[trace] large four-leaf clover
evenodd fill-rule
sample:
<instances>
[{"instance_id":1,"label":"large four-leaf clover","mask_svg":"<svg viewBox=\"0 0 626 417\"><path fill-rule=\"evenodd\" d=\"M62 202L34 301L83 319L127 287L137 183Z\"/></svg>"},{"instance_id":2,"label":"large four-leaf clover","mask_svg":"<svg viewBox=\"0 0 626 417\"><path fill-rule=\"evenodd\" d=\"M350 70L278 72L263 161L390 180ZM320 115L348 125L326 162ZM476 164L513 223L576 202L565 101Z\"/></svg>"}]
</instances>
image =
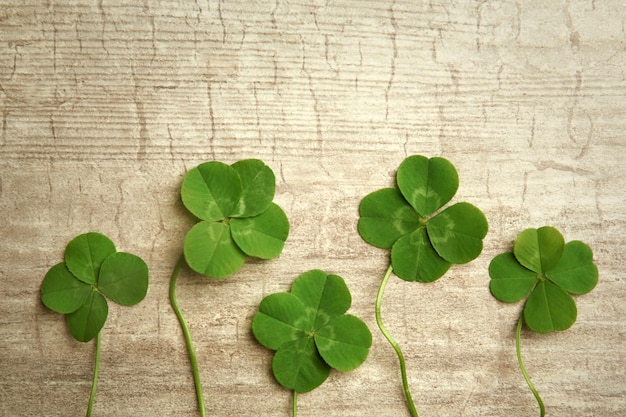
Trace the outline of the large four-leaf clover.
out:
<instances>
[{"instance_id":1,"label":"large four-leaf clover","mask_svg":"<svg viewBox=\"0 0 626 417\"><path fill-rule=\"evenodd\" d=\"M453 263L466 263L474 259L481 253L483 245L482 241L488 230L488 223L483 213L476 207L468 203L460 202L439 211L457 192L459 181L456 169L448 160L440 157L427 158L420 155L414 155L405 159L398 168L395 187L378 190L364 197L359 207L358 231L365 241L380 248L391 249L391 264L382 280L376 300L375 313L378 327L395 351L399 361L405 398L411 415L417 417L417 411L409 389L405 361L401 349L382 323L381 306L384 291L392 271L402 279L409 281L432 282L441 277Z\"/></svg>"},{"instance_id":2,"label":"large four-leaf clover","mask_svg":"<svg viewBox=\"0 0 626 417\"><path fill-rule=\"evenodd\" d=\"M272 202L275 191L275 177L273 171L261 161L257 159L248 159L237 162L230 166L216 161L206 162L190 170L184 177L181 190L181 197L184 205L189 211L201 220L187 234L184 241L184 255L188 265L195 271L206 276L216 278L224 278L236 272L244 263L246 255L264 259L276 258L281 252L289 232L289 221L280 207Z\"/></svg>"},{"instance_id":3,"label":"large four-leaf clover","mask_svg":"<svg viewBox=\"0 0 626 417\"><path fill-rule=\"evenodd\" d=\"M252 330L258 341L265 346L276 351L272 364L273 373L281 385L296 392L307 392L322 384L328 376L332 368L342 371L350 371L359 366L367 357L372 341L372 336L366 324L354 315L345 314L351 304L351 295L343 279L337 275L329 275L320 270L311 270L299 276L292 285L290 292L275 293L264 298L260 304L259 311L252 320Z\"/></svg>"},{"instance_id":4,"label":"large four-leaf clover","mask_svg":"<svg viewBox=\"0 0 626 417\"><path fill-rule=\"evenodd\" d=\"M111 300L123 305L133 305L139 303L146 296L148 285L148 268L145 262L135 255L124 252L117 252L112 240L101 234L92 232L77 236L66 246L65 261L54 266L48 271L41 285L41 297L43 304L52 310L66 315L66 322L73 337L82 342L87 342L97 336L106 321L108 313L108 306L105 296Z\"/></svg>"},{"instance_id":5,"label":"large four-leaf clover","mask_svg":"<svg viewBox=\"0 0 626 417\"><path fill-rule=\"evenodd\" d=\"M190 170L183 179L181 190L181 198L185 207L201 221L191 228L184 239L183 252L172 273L170 281L170 299L172 307L181 325L191 364L200 416L206 415L203 392L197 360L189 329L177 302L175 288L180 268L185 260L191 269L198 273L211 278L225 278L240 269L247 256L269 259L279 257L289 233L289 221L280 207L272 202L275 192L275 176L271 168L258 159L245 159L230 165L215 161L204 163Z\"/></svg>"},{"instance_id":6,"label":"large four-leaf clover","mask_svg":"<svg viewBox=\"0 0 626 417\"><path fill-rule=\"evenodd\" d=\"M439 157L427 158L419 154L407 158L402 162L397 172L396 187L382 189L369 194L362 200L359 208L360 218L358 224L358 231L365 241L375 246L386 249L391 248L391 260L394 273L399 277L408 281L430 282L439 278L449 269L450 265L466 263L476 258L482 251L482 241L488 230L488 224L484 215L477 207L465 202L456 203L440 212L436 212L452 199L458 188L458 175L454 166L446 159Z\"/></svg>"},{"instance_id":7,"label":"large four-leaf clover","mask_svg":"<svg viewBox=\"0 0 626 417\"><path fill-rule=\"evenodd\" d=\"M598 282L598 270L594 263L591 248L581 241L572 241L565 244L562 234L553 227L546 226L538 229L527 229L520 234L515 242L513 252L504 253L497 256L491 261L489 268L491 293L498 299L505 302L517 302L527 297L523 312L524 321L531 330L542 333L568 329L575 322L577 315L576 305L570 294L584 294L590 292Z\"/></svg>"}]
</instances>

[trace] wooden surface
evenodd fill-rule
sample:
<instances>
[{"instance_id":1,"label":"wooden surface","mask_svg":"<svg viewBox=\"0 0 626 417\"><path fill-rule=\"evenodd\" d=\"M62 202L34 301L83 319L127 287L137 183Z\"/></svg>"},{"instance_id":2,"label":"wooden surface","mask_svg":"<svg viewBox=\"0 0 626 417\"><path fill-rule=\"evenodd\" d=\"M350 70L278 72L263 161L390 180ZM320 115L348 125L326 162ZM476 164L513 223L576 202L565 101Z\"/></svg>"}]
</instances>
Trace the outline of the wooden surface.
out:
<instances>
[{"instance_id":1,"label":"wooden surface","mask_svg":"<svg viewBox=\"0 0 626 417\"><path fill-rule=\"evenodd\" d=\"M524 228L555 225L568 240L581 239L592 247L601 278L595 291L577 298L578 320L569 331L541 336L524 330L522 346L526 364L551 416L626 416L625 238L626 136L625 8L621 0L491 1L226 1L0 0L0 416L79 416L85 413L91 381L95 345L73 341L61 315L48 310L39 301L39 286L48 268L61 261L66 243L80 233L97 230L113 238L119 249L143 256L151 270L147 299L133 308L111 304L109 319L103 331L102 362L93 416L198 416L190 369L182 335L167 296L169 278L193 219L179 203L180 180L187 170L208 159L230 163L249 157L262 158L277 174L277 200L291 220L291 234L279 260L247 262L240 272L224 281L205 280L185 268L178 281L179 302L189 322L197 350L209 416L289 416L291 395L274 381L270 369L272 353L254 341L249 324L263 296L287 289L298 274L317 267L343 276L354 296L351 312L365 319L375 336L370 355L362 367L348 374L333 373L325 385L299 397L299 416L407 416L396 357L374 324L374 298L388 262L387 253L365 244L356 232L359 200L369 192L392 184L395 169L407 155L445 156L457 166L461 185L454 201L468 201L483 209L491 225L481 257L469 264L453 267L443 279L429 285L391 279L383 303L383 318L405 352L413 397L422 416L533 416L539 413L515 360L514 329L522 304L500 304L489 294L487 265L494 256L508 249Z\"/></svg>"}]
</instances>

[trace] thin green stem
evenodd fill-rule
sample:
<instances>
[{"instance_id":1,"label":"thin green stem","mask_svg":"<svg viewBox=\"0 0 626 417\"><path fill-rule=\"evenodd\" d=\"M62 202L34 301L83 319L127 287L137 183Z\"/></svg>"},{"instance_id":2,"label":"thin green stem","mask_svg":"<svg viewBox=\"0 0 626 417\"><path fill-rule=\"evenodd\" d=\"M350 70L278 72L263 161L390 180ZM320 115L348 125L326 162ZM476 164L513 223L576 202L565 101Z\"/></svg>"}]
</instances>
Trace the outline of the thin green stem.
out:
<instances>
[{"instance_id":1,"label":"thin green stem","mask_svg":"<svg viewBox=\"0 0 626 417\"><path fill-rule=\"evenodd\" d=\"M381 313L381 305L384 292L386 286L393 269L391 265L390 265L384 276L377 295L375 306L375 315L377 324L380 330L395 351L399 361L401 373L404 392L409 409L411 413L412 417L418 417L418 415L409 389L405 362L403 354L398 344L397 343L386 329L382 322Z\"/></svg>"},{"instance_id":2,"label":"thin green stem","mask_svg":"<svg viewBox=\"0 0 626 417\"><path fill-rule=\"evenodd\" d=\"M516 334L516 346L517 358L520 368L528 386L533 394L540 408L540 416L543 417L545 416L545 408L542 400L538 392L535 388L525 367L523 363L521 352L521 330L523 323L523 315L521 315L517 325Z\"/></svg>"},{"instance_id":3,"label":"thin green stem","mask_svg":"<svg viewBox=\"0 0 626 417\"><path fill-rule=\"evenodd\" d=\"M96 392L97 381L98 377L99 369L100 356L101 344L101 338L100 333L96 336L96 348L94 369L93 376L92 387L90 393L89 401L87 410L86 417L90 417L92 410Z\"/></svg>"},{"instance_id":4,"label":"thin green stem","mask_svg":"<svg viewBox=\"0 0 626 417\"><path fill-rule=\"evenodd\" d=\"M292 417L296 417L297 415L297 391L295 390L293 390L293 394L292 409Z\"/></svg>"},{"instance_id":5,"label":"thin green stem","mask_svg":"<svg viewBox=\"0 0 626 417\"><path fill-rule=\"evenodd\" d=\"M171 305L180 323L184 336L192 368L195 387L198 405L201 417L205 417L206 413L201 382L199 373L197 360L195 351L188 327L176 300L176 293L175 288L178 275L184 261L184 256L181 255L172 273L170 283L169 293Z\"/></svg>"}]
</instances>

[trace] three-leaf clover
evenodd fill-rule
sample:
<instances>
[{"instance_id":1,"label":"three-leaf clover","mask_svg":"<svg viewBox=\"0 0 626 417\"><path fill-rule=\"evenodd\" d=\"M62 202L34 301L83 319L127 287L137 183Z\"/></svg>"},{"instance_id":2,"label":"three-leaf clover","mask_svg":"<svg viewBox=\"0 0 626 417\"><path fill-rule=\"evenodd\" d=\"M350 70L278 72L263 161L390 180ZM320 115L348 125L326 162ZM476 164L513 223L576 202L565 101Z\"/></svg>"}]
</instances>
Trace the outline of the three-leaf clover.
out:
<instances>
[{"instance_id":1,"label":"three-leaf clover","mask_svg":"<svg viewBox=\"0 0 626 417\"><path fill-rule=\"evenodd\" d=\"M457 203L439 211L456 193L459 183L457 171L448 160L440 157L427 158L420 155L414 155L405 159L398 168L395 187L382 189L371 193L364 197L359 206L360 217L357 230L365 241L377 247L391 250L391 263L381 282L376 301L375 312L378 327L395 351L399 361L404 392L411 415L417 417L417 412L409 389L404 357L399 346L383 325L381 314L382 299L386 285L392 272L402 279L409 281L432 282L443 276L452 264L466 263L476 258L482 251L484 238L488 230L488 224L484 215L477 207L465 202Z\"/></svg>"},{"instance_id":2,"label":"three-leaf clover","mask_svg":"<svg viewBox=\"0 0 626 417\"><path fill-rule=\"evenodd\" d=\"M92 232L77 236L66 246L65 261L54 266L47 273L41 285L41 299L44 305L52 310L66 315L66 322L73 337L78 341L87 342L97 336L105 323L108 313L108 304L105 297L122 305L133 305L139 303L145 297L148 287L148 268L145 262L135 255L124 252L117 252L114 244L107 236Z\"/></svg>"},{"instance_id":3,"label":"three-leaf clover","mask_svg":"<svg viewBox=\"0 0 626 417\"><path fill-rule=\"evenodd\" d=\"M95 397L99 366L101 338L100 333L108 315L108 304L106 298L123 305L134 305L143 300L147 293L149 276L148 268L145 262L137 256L126 252L117 252L115 245L108 237L98 233L91 232L78 236L69 242L65 251L64 261L52 267L47 273L41 285L41 299L44 305L52 310L66 315L66 322L73 337L78 341L87 342L96 337L96 346L95 363L91 390L86 416L90 417Z\"/></svg>"},{"instance_id":4,"label":"three-leaf clover","mask_svg":"<svg viewBox=\"0 0 626 417\"><path fill-rule=\"evenodd\" d=\"M290 292L282 292L269 295L261 301L258 313L253 317L252 324L253 334L262 345L276 351L272 364L273 373L280 384L296 393L307 392L322 384L328 376L332 368L345 372L357 368L367 357L372 341L372 336L366 324L360 319L352 315L345 314L351 304L351 295L343 279L337 275L328 274L320 270L311 270L301 275L293 282Z\"/></svg>"},{"instance_id":5,"label":"three-leaf clover","mask_svg":"<svg viewBox=\"0 0 626 417\"><path fill-rule=\"evenodd\" d=\"M482 251L482 241L488 230L488 224L484 215L477 207L465 202L459 202L437 213L455 195L459 183L456 168L447 160L440 157L427 158L419 154L407 158L402 162L397 172L397 187L382 189L369 194L362 200L359 208L360 218L358 224L358 231L365 241L377 247L387 249L391 248L391 261L394 273L399 277L408 281L430 282L439 278L449 269L450 265L466 263L476 258Z\"/></svg>"},{"instance_id":6,"label":"three-leaf clover","mask_svg":"<svg viewBox=\"0 0 626 417\"><path fill-rule=\"evenodd\" d=\"M289 232L289 223L285 214L279 206L272 202L275 191L275 177L273 171L259 159L246 159L230 165L215 161L206 162L190 170L184 177L181 190L182 202L189 211L201 220L187 234L184 241L184 255L188 265L195 271L206 276L216 278L224 278L236 272L244 263L246 255L269 260L280 255Z\"/></svg>"},{"instance_id":7,"label":"three-leaf clover","mask_svg":"<svg viewBox=\"0 0 626 417\"><path fill-rule=\"evenodd\" d=\"M518 363L526 381L540 408L540 415L545 416L545 407L524 366L521 354L521 329L524 321L531 330L540 333L565 330L573 325L577 317L577 308L571 294L584 294L590 292L598 283L598 270L593 261L593 255L589 246L578 240L565 243L562 234L553 227L545 226L537 229L532 228L524 230L516 239L512 253L508 252L496 256L489 265L490 289L494 297L505 302L516 302L526 298L523 312L518 321L516 333L516 346Z\"/></svg>"}]
</instances>

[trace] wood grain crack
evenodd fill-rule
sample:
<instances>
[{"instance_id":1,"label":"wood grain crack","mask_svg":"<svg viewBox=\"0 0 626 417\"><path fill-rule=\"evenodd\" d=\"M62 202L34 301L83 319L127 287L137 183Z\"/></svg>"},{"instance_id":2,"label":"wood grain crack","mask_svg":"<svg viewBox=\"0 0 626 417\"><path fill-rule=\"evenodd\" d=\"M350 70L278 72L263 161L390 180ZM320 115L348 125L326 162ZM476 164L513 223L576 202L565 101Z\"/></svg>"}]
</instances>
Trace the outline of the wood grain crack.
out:
<instances>
[{"instance_id":1,"label":"wood grain crack","mask_svg":"<svg viewBox=\"0 0 626 417\"><path fill-rule=\"evenodd\" d=\"M117 203L116 211L114 217L114 223L116 226L117 230L124 230L123 226L121 223L121 219L122 207L124 204L124 195L123 184L124 180L122 180L117 184L117 188L120 196L120 200L118 204Z\"/></svg>"},{"instance_id":2,"label":"wood grain crack","mask_svg":"<svg viewBox=\"0 0 626 417\"><path fill-rule=\"evenodd\" d=\"M336 74L339 74L340 70L335 58L335 65L332 65L331 62L329 49L330 49L330 36L325 34L324 37L325 59L327 65L330 69L332 71Z\"/></svg>"},{"instance_id":3,"label":"wood grain crack","mask_svg":"<svg viewBox=\"0 0 626 417\"><path fill-rule=\"evenodd\" d=\"M55 75L57 72L57 57L58 55L57 50L57 46L58 30L55 22L53 20L52 27L53 43L52 47L53 61L53 71Z\"/></svg>"},{"instance_id":4,"label":"wood grain crack","mask_svg":"<svg viewBox=\"0 0 626 417\"><path fill-rule=\"evenodd\" d=\"M156 57L157 52L156 41L156 26L155 19L154 15L150 14L151 35L152 49L152 54L150 62L152 64L154 61ZM149 8L147 5L148 9L148 13L149 12Z\"/></svg>"},{"instance_id":5,"label":"wood grain crack","mask_svg":"<svg viewBox=\"0 0 626 417\"><path fill-rule=\"evenodd\" d=\"M137 154L137 160L142 162L145 158L147 153L147 144L149 140L147 126L145 107L142 96L140 98L140 88L138 85L137 78L133 66L132 70L134 87L133 96L133 100L135 105L137 118L139 126L139 148Z\"/></svg>"},{"instance_id":6,"label":"wood grain crack","mask_svg":"<svg viewBox=\"0 0 626 417\"><path fill-rule=\"evenodd\" d=\"M306 75L308 82L308 86L313 102L313 108L316 125L316 129L317 145L320 150L323 150L323 139L321 121L321 117L319 107L319 100L317 96L316 92L314 88L312 76L309 71L306 67L306 51L304 39L300 37L302 48L302 64L301 68L302 72Z\"/></svg>"},{"instance_id":7,"label":"wood grain crack","mask_svg":"<svg viewBox=\"0 0 626 417\"><path fill-rule=\"evenodd\" d=\"M12 67L11 74L8 80L10 81L13 80L14 77L16 73L17 66L18 46L19 45L15 44L14 47L13 63Z\"/></svg>"},{"instance_id":8,"label":"wood grain crack","mask_svg":"<svg viewBox=\"0 0 626 417\"><path fill-rule=\"evenodd\" d=\"M476 25L476 48L478 52L481 52L481 46L480 33L482 21L482 14L484 5L487 3L487 0L481 0L476 7L477 22Z\"/></svg>"},{"instance_id":9,"label":"wood grain crack","mask_svg":"<svg viewBox=\"0 0 626 417\"><path fill-rule=\"evenodd\" d=\"M167 128L169 143L169 152L171 160L174 161L174 141L173 136L171 131L171 127L169 123L167 124Z\"/></svg>"},{"instance_id":10,"label":"wood grain crack","mask_svg":"<svg viewBox=\"0 0 626 417\"><path fill-rule=\"evenodd\" d=\"M51 132L52 137L54 142L56 143L58 139L57 136L56 129L56 125L53 114L52 116L51 114L49 121L49 124Z\"/></svg>"},{"instance_id":11,"label":"wood grain crack","mask_svg":"<svg viewBox=\"0 0 626 417\"><path fill-rule=\"evenodd\" d=\"M7 134L7 112L8 111L4 110L2 111L1 124L2 124L1 129L0 142L0 146L2 146L6 144Z\"/></svg>"},{"instance_id":12,"label":"wood grain crack","mask_svg":"<svg viewBox=\"0 0 626 417\"><path fill-rule=\"evenodd\" d=\"M531 125L530 135L529 142L529 148L532 148L534 145L535 140L536 120L536 116L537 115L533 114Z\"/></svg>"},{"instance_id":13,"label":"wood grain crack","mask_svg":"<svg viewBox=\"0 0 626 417\"><path fill-rule=\"evenodd\" d=\"M359 71L356 71L355 80L355 90L357 90L358 92L359 82L359 75L363 66L363 58L362 43L360 39L359 38L358 43L359 62L358 65Z\"/></svg>"},{"instance_id":14,"label":"wood grain crack","mask_svg":"<svg viewBox=\"0 0 626 417\"><path fill-rule=\"evenodd\" d=\"M213 105L212 88L212 83L209 81L207 81L207 95L209 115L210 128L211 132L211 136L209 140L210 147L210 151L212 155L213 159L215 159L215 145L216 135L215 118Z\"/></svg>"},{"instance_id":15,"label":"wood grain crack","mask_svg":"<svg viewBox=\"0 0 626 417\"><path fill-rule=\"evenodd\" d=\"M76 40L78 43L79 49L79 53L83 53L84 52L83 47L83 39L80 33L79 25L83 23L82 22L83 14L79 13L74 24L75 34Z\"/></svg>"},{"instance_id":16,"label":"wood grain crack","mask_svg":"<svg viewBox=\"0 0 626 417\"><path fill-rule=\"evenodd\" d=\"M572 106L569 108L567 118L567 130L569 138L574 144L578 144L578 140L577 140L573 125L574 113L579 104L579 100L582 84L582 71L578 70L575 75L575 84L574 88L573 95L574 100Z\"/></svg>"},{"instance_id":17,"label":"wood grain crack","mask_svg":"<svg viewBox=\"0 0 626 417\"><path fill-rule=\"evenodd\" d=\"M394 10L395 0L394 0L389 8L390 21L393 29L390 35L392 46L392 50L393 52L391 62L390 75L387 86L385 90L385 101L386 105L385 116L385 120L388 120L389 112L389 108L390 92L393 85L394 80L396 71L396 62L398 57L397 38L398 30L398 26Z\"/></svg>"},{"instance_id":18,"label":"wood grain crack","mask_svg":"<svg viewBox=\"0 0 626 417\"><path fill-rule=\"evenodd\" d=\"M106 52L107 56L111 55L105 44L105 34L107 22L106 14L104 9L103 0L98 0L97 5L100 14L101 20L101 33L100 40L102 49Z\"/></svg>"},{"instance_id":19,"label":"wood grain crack","mask_svg":"<svg viewBox=\"0 0 626 417\"><path fill-rule=\"evenodd\" d=\"M260 123L259 108L259 102L257 90L257 86L258 82L253 82L253 95L255 103L255 121L258 137L258 141L260 145L262 142L262 135Z\"/></svg>"},{"instance_id":20,"label":"wood grain crack","mask_svg":"<svg viewBox=\"0 0 626 417\"><path fill-rule=\"evenodd\" d=\"M532 161L533 165L537 171L544 171L549 169L553 169L559 171L566 172L574 174L585 177L589 177L593 176L594 172L586 169L573 167L569 165L556 161L542 161L536 162Z\"/></svg>"},{"instance_id":21,"label":"wood grain crack","mask_svg":"<svg viewBox=\"0 0 626 417\"><path fill-rule=\"evenodd\" d=\"M279 7L280 3L280 1L279 0L275 0L275 4L273 9L271 10L270 14L271 20L271 24L274 31L277 31L278 29L277 21L276 16L276 12Z\"/></svg>"},{"instance_id":22,"label":"wood grain crack","mask_svg":"<svg viewBox=\"0 0 626 417\"><path fill-rule=\"evenodd\" d=\"M565 23L569 33L569 39L570 47L574 50L578 50L580 45L580 36L579 32L575 30L573 23L572 16L570 10L571 4L571 0L567 0L564 6Z\"/></svg>"},{"instance_id":23,"label":"wood grain crack","mask_svg":"<svg viewBox=\"0 0 626 417\"><path fill-rule=\"evenodd\" d=\"M217 8L219 21L222 28L222 44L226 44L226 27L223 16L222 11L222 0L219 0L218 3Z\"/></svg>"}]
</instances>

